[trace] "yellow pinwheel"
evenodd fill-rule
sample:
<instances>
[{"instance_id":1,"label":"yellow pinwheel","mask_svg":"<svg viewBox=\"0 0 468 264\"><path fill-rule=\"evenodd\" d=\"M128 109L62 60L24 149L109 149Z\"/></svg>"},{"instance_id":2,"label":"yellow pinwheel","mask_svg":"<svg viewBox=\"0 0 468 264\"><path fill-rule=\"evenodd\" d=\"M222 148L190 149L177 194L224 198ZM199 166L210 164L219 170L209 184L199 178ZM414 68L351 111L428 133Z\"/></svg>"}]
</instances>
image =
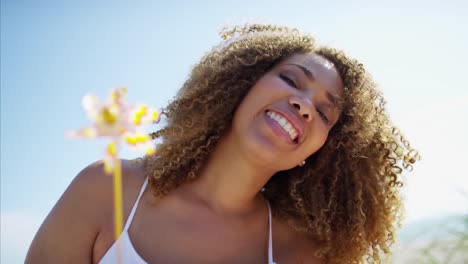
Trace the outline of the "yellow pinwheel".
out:
<instances>
[{"instance_id":1,"label":"yellow pinwheel","mask_svg":"<svg viewBox=\"0 0 468 264\"><path fill-rule=\"evenodd\" d=\"M154 153L154 146L151 141L151 137L144 130L144 126L159 121L159 111L149 107L144 104L138 104L132 105L128 103L125 96L127 92L125 88L120 88L112 91L111 95L106 102L101 103L95 94L89 94L83 97L82 104L87 115L92 122L90 126L77 131L68 131L67 136L75 138L99 138L106 137L110 138L110 142L107 144L103 160L105 172L113 175L114 195L114 209L115 236L116 241L122 230L123 215L122 202L122 185L120 161L118 158L118 153L122 143L126 143L132 148L139 150L143 150L148 154Z\"/></svg>"}]
</instances>

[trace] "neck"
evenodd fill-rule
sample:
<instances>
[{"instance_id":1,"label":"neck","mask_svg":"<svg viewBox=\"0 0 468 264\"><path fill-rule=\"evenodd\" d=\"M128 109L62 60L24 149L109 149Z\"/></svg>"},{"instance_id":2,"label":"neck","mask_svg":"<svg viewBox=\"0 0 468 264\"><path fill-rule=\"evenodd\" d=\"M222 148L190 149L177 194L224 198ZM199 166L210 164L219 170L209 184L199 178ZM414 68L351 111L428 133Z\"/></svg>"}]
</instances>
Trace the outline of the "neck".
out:
<instances>
[{"instance_id":1,"label":"neck","mask_svg":"<svg viewBox=\"0 0 468 264\"><path fill-rule=\"evenodd\" d=\"M260 191L274 173L268 166L262 165L260 161L242 151L237 147L234 140L220 140L205 165L201 170L198 178L194 181L188 184L190 190L199 198L211 209L215 212L221 214L236 214L238 215L247 214L254 211L261 206L265 206L265 202L262 194Z\"/></svg>"}]
</instances>

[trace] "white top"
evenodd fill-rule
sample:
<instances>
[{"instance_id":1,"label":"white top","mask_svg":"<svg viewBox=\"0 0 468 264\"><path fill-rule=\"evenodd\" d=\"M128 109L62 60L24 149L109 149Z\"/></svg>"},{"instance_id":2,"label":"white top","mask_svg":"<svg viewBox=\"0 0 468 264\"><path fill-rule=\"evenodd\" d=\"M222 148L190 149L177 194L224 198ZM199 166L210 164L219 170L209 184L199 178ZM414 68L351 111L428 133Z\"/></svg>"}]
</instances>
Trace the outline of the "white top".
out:
<instances>
[{"instance_id":1,"label":"white top","mask_svg":"<svg viewBox=\"0 0 468 264\"><path fill-rule=\"evenodd\" d=\"M112 264L117 263L119 248L121 248L121 255L122 264L147 264L136 251L132 244L128 231L134 216L137 207L140 199L148 183L148 179L146 179L141 189L138 197L134 204L123 230L121 234L118 239L112 245L99 262L99 264ZM267 200L267 204L269 215L269 226L268 259L268 264L277 264L273 261L272 240L272 235L271 212L270 205Z\"/></svg>"}]
</instances>

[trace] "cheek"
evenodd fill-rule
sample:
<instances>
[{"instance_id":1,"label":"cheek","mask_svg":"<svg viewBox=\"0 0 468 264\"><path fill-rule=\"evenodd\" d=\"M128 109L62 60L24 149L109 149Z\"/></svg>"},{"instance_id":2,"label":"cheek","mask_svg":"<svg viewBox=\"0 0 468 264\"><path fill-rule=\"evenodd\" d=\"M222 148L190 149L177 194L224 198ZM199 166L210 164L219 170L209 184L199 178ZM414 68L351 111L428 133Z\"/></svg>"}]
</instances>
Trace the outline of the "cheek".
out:
<instances>
[{"instance_id":1,"label":"cheek","mask_svg":"<svg viewBox=\"0 0 468 264\"><path fill-rule=\"evenodd\" d=\"M251 88L242 101L239 106L237 112L246 116L251 116L263 112L262 110L278 100L284 96L284 90L276 80L272 78L265 78L261 79Z\"/></svg>"},{"instance_id":2,"label":"cheek","mask_svg":"<svg viewBox=\"0 0 468 264\"><path fill-rule=\"evenodd\" d=\"M289 93L289 88L287 84L274 74L268 74L259 80L251 89L248 93L255 94L256 96L269 97L280 97L285 95Z\"/></svg>"},{"instance_id":3,"label":"cheek","mask_svg":"<svg viewBox=\"0 0 468 264\"><path fill-rule=\"evenodd\" d=\"M310 138L305 142L304 142L302 151L303 151L306 157L307 157L313 154L321 148L325 143L327 139L328 135L328 131L320 129L319 129L317 133L316 133Z\"/></svg>"}]
</instances>

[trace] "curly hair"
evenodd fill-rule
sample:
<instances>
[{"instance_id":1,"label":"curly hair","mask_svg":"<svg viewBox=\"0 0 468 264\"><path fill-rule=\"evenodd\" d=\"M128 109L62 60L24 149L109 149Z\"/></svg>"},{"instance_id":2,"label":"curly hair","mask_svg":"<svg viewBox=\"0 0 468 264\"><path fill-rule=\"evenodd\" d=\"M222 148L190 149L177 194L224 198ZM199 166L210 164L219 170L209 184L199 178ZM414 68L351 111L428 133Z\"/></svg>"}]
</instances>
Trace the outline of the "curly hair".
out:
<instances>
[{"instance_id":1,"label":"curly hair","mask_svg":"<svg viewBox=\"0 0 468 264\"><path fill-rule=\"evenodd\" d=\"M412 165L419 157L418 152L412 148L398 129L392 125L385 111L385 100L362 64L333 48L318 46L312 36L287 27L254 24L223 29L221 36L225 41L208 53L194 67L189 78L163 112L167 117L167 126L151 134L152 138L162 138L162 143L158 144L156 153L144 158L145 171L149 178L155 197L163 197L183 183L196 179L199 171L223 134L230 126L237 107L254 84L277 63L294 54L318 54L334 64L340 75L345 87L345 95L340 118L331 130L323 147L308 158L305 166L277 172L265 185L264 195L270 202L274 215L285 220L296 230L304 232L318 243L319 247L315 253L330 263L341 263L382 262L395 240L395 230L400 224L403 208L399 191L403 184L399 178L404 169L412 170Z\"/></svg>"}]
</instances>

